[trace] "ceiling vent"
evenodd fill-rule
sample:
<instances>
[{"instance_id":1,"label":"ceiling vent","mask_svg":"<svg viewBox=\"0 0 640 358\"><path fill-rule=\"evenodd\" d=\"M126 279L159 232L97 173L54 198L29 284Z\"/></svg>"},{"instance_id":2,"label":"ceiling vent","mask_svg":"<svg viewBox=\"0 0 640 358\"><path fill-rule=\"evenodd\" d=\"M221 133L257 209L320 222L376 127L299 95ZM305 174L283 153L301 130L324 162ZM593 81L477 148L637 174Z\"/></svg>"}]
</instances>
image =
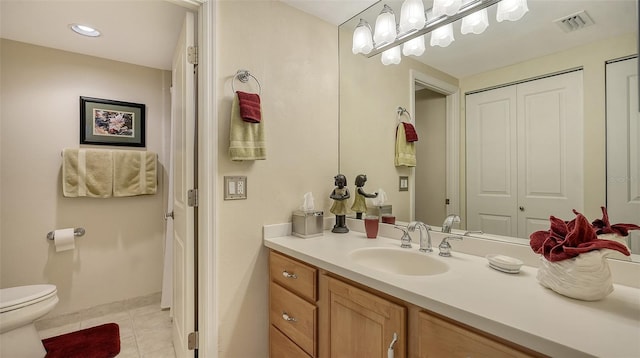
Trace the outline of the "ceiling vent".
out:
<instances>
[{"instance_id":1,"label":"ceiling vent","mask_svg":"<svg viewBox=\"0 0 640 358\"><path fill-rule=\"evenodd\" d=\"M554 21L565 33L573 32L594 24L594 22L585 10L573 14L563 17Z\"/></svg>"}]
</instances>

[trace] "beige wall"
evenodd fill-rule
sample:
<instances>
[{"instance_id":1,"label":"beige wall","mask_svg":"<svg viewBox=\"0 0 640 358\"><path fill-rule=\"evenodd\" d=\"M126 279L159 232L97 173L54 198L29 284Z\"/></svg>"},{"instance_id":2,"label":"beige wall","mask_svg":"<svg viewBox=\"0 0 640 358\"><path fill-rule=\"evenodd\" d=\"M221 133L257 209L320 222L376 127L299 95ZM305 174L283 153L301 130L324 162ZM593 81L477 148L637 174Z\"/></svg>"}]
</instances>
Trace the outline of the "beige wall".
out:
<instances>
[{"instance_id":1,"label":"beige wall","mask_svg":"<svg viewBox=\"0 0 640 358\"><path fill-rule=\"evenodd\" d=\"M606 166L605 123L606 116L605 99L605 61L635 54L637 53L637 37L634 33L571 49L511 66L469 77L460 80L461 94L467 92L539 76L577 67L583 67L584 103L584 169L584 214L588 217L601 217L600 207L606 204L606 181L605 174ZM461 123L462 149L461 172L463 176L461 180L461 208L466 208L464 170L465 166L464 155L465 116L464 97L461 101Z\"/></svg>"},{"instance_id":2,"label":"beige wall","mask_svg":"<svg viewBox=\"0 0 640 358\"><path fill-rule=\"evenodd\" d=\"M218 180L222 184L224 175L246 175L248 199L244 200L222 201L218 203L217 247L219 334L220 357L268 357L268 269L267 252L262 243L262 225L289 222L293 211L300 206L304 193L311 191L316 199L316 207L329 215L330 201L328 197L333 187L333 177L336 173L338 153L338 92L337 27L276 1L224 1L218 3L218 121L219 139ZM238 69L248 69L262 84L262 107L266 129L267 157L266 161L231 162L228 155L230 110L232 98L231 80ZM252 90L253 88L235 81L236 89ZM217 195L222 198L222 185Z\"/></svg>"},{"instance_id":3,"label":"beige wall","mask_svg":"<svg viewBox=\"0 0 640 358\"><path fill-rule=\"evenodd\" d=\"M353 27L341 25L340 38L340 170L347 176L350 188L354 188L353 181L357 174L368 174L367 191L373 191L382 188L388 195L388 203L393 205L393 211L398 220L410 221L409 204L411 190L399 192L399 176L408 176L411 170L406 167L394 167L395 137L397 122L396 110L399 106L409 109L410 103L410 71L414 70L451 84L457 87L457 79L414 60L410 57L403 57L399 65L384 66L380 60L380 55L370 58L360 55L353 55L351 50Z\"/></svg>"},{"instance_id":4,"label":"beige wall","mask_svg":"<svg viewBox=\"0 0 640 358\"><path fill-rule=\"evenodd\" d=\"M1 108L1 173L0 192L1 202L0 261L1 287L46 283L56 284L60 301L52 314L66 313L101 304L149 294L160 291L163 256L164 222L162 218L164 202L162 191L152 196L101 199L87 198L64 198L61 192L61 149L79 147L79 95L147 104L147 149L160 154L160 186L165 176L162 151L167 120L169 72L60 51L1 39L1 84L0 88ZM57 253L45 236L51 230L66 227L85 227L86 235L76 240L76 250Z\"/></svg>"}]
</instances>

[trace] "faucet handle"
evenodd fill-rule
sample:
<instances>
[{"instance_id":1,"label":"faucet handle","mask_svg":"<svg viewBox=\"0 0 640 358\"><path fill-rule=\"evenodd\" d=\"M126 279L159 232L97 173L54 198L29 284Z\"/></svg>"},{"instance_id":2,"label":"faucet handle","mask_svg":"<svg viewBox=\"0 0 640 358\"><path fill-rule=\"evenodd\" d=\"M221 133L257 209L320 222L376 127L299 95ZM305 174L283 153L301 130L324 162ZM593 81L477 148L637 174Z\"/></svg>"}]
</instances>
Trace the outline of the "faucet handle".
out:
<instances>
[{"instance_id":1,"label":"faucet handle","mask_svg":"<svg viewBox=\"0 0 640 358\"><path fill-rule=\"evenodd\" d=\"M442 240L438 247L440 252L439 253L440 256L449 257L451 256L451 246L449 242L449 240L462 240L463 238L459 236L447 236Z\"/></svg>"},{"instance_id":2,"label":"faucet handle","mask_svg":"<svg viewBox=\"0 0 640 358\"><path fill-rule=\"evenodd\" d=\"M401 242L401 248L412 248L411 242L412 240L408 232L406 227L400 226L395 226L393 227L400 230L404 233L403 234L400 240Z\"/></svg>"}]
</instances>

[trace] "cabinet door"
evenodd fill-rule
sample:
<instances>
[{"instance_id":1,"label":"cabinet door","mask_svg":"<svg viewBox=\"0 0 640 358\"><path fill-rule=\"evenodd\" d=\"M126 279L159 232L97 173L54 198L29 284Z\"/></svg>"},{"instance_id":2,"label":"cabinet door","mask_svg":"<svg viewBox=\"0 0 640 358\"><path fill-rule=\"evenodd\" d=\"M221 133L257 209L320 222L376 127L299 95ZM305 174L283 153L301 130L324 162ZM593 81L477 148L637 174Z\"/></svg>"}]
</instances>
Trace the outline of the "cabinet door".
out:
<instances>
[{"instance_id":1,"label":"cabinet door","mask_svg":"<svg viewBox=\"0 0 640 358\"><path fill-rule=\"evenodd\" d=\"M423 358L437 358L441 357L454 358L495 358L518 357L529 357L528 355L503 344L444 320L431 315L425 312L419 312L419 348L418 357Z\"/></svg>"},{"instance_id":2,"label":"cabinet door","mask_svg":"<svg viewBox=\"0 0 640 358\"><path fill-rule=\"evenodd\" d=\"M395 333L398 337L394 347L395 357L401 358L406 356L406 308L398 305L333 278L329 278L329 282L330 340L330 356L334 358L342 357L349 358L353 357L386 358L389 347Z\"/></svg>"}]
</instances>

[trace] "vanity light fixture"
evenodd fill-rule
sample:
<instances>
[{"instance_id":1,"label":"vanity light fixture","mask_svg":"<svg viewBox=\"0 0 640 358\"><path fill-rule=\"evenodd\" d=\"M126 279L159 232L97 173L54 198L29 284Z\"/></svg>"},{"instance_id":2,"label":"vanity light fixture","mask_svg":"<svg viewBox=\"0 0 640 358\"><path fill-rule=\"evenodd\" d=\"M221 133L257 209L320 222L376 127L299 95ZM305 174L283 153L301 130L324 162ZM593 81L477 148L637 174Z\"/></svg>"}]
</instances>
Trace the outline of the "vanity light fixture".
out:
<instances>
[{"instance_id":1,"label":"vanity light fixture","mask_svg":"<svg viewBox=\"0 0 640 358\"><path fill-rule=\"evenodd\" d=\"M376 20L374 36L374 41L376 44L391 43L396 39L397 33L397 29L395 19L395 15L393 11L389 6L385 4L382 11L381 11Z\"/></svg>"},{"instance_id":2,"label":"vanity light fixture","mask_svg":"<svg viewBox=\"0 0 640 358\"><path fill-rule=\"evenodd\" d=\"M489 24L488 20L487 9L481 9L467 16L462 19L461 29L461 33L464 34L472 33L476 34L480 34L485 31ZM473 1L471 0L467 0L465 3Z\"/></svg>"},{"instance_id":3,"label":"vanity light fixture","mask_svg":"<svg viewBox=\"0 0 640 358\"><path fill-rule=\"evenodd\" d=\"M434 17L439 17L443 15L451 16L456 14L460 10L461 4L461 0L434 0L432 9Z\"/></svg>"},{"instance_id":4,"label":"vanity light fixture","mask_svg":"<svg viewBox=\"0 0 640 358\"><path fill-rule=\"evenodd\" d=\"M424 5L421 0L405 0L402 5L401 10L400 23L399 28L401 33L405 33L409 31L415 30L419 30L425 26L426 20Z\"/></svg>"},{"instance_id":5,"label":"vanity light fixture","mask_svg":"<svg viewBox=\"0 0 640 358\"><path fill-rule=\"evenodd\" d=\"M463 34L472 33L478 34L484 31L488 25L486 10L490 6L498 4L498 10L497 21L517 21L528 11L527 0L444 0L442 7L444 14L429 16L429 12L433 14L437 4L426 12L426 21L423 27L419 29L411 28L408 24L410 20L405 20L401 17L398 34L395 23L395 16L392 9L386 4L376 20L372 49L368 52L368 46L356 46L356 36L359 40L357 44L369 42L359 39L363 20L359 24L354 32L354 39L353 50L354 54L361 53L369 58L393 49L395 51L389 51L383 60L386 64L397 63L401 61L390 55L399 53L399 45L403 45L402 52L405 54L419 56L419 39L409 45L409 42L417 38L424 38L425 34L432 33L431 46L447 46L454 40L453 31L445 30L436 31L442 27L447 28L452 28L452 23L463 18ZM408 13L409 6L414 6L415 0L405 0L403 6L404 12ZM448 14L455 6L459 7L453 15ZM359 32L358 37L355 32Z\"/></svg>"},{"instance_id":6,"label":"vanity light fixture","mask_svg":"<svg viewBox=\"0 0 640 358\"><path fill-rule=\"evenodd\" d=\"M70 29L78 34L89 37L98 37L102 34L101 33L100 31L92 27L86 25L78 24L72 24L68 26L70 27Z\"/></svg>"},{"instance_id":7,"label":"vanity light fixture","mask_svg":"<svg viewBox=\"0 0 640 358\"><path fill-rule=\"evenodd\" d=\"M359 53L366 54L370 53L373 48L372 32L369 23L363 19L361 19L355 30L353 36L353 42L352 51L354 55Z\"/></svg>"},{"instance_id":8,"label":"vanity light fixture","mask_svg":"<svg viewBox=\"0 0 640 358\"><path fill-rule=\"evenodd\" d=\"M400 45L390 49L383 52L381 56L381 61L384 65L399 64L401 61L400 49Z\"/></svg>"},{"instance_id":9,"label":"vanity light fixture","mask_svg":"<svg viewBox=\"0 0 640 358\"><path fill-rule=\"evenodd\" d=\"M447 47L455 40L453 32L453 23L448 23L437 28L431 32L430 46L434 46ZM433 14L431 10L427 12L427 17L430 19L438 19Z\"/></svg>"},{"instance_id":10,"label":"vanity light fixture","mask_svg":"<svg viewBox=\"0 0 640 358\"><path fill-rule=\"evenodd\" d=\"M502 0L498 5L497 14L496 18L499 23L505 20L512 21L516 21L522 18L528 10L527 0Z\"/></svg>"},{"instance_id":11,"label":"vanity light fixture","mask_svg":"<svg viewBox=\"0 0 640 358\"><path fill-rule=\"evenodd\" d=\"M402 53L405 56L413 55L414 56L421 56L425 51L425 40L423 35L406 42L403 44Z\"/></svg>"}]
</instances>

